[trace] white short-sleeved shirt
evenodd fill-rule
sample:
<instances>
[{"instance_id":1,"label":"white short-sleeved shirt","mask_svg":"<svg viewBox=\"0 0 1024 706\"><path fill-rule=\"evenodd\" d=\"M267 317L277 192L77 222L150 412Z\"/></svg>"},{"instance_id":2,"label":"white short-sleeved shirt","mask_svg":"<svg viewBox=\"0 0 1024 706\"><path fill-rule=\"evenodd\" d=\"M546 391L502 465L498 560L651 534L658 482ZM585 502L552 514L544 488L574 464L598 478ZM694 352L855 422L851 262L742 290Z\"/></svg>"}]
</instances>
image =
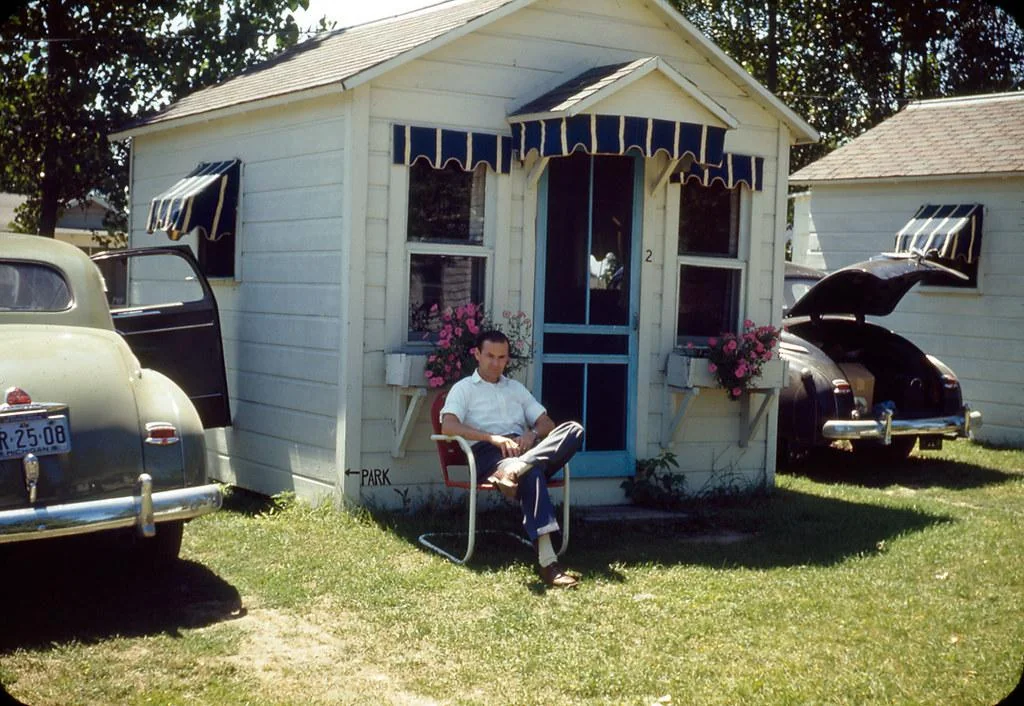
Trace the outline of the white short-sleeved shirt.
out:
<instances>
[{"instance_id":1,"label":"white short-sleeved shirt","mask_svg":"<svg viewBox=\"0 0 1024 706\"><path fill-rule=\"evenodd\" d=\"M453 414L462 423L479 430L492 434L522 434L528 427L532 427L546 410L521 383L503 376L495 383L489 383L475 371L472 376L460 380L450 390L440 414L442 422L445 414Z\"/></svg>"}]
</instances>

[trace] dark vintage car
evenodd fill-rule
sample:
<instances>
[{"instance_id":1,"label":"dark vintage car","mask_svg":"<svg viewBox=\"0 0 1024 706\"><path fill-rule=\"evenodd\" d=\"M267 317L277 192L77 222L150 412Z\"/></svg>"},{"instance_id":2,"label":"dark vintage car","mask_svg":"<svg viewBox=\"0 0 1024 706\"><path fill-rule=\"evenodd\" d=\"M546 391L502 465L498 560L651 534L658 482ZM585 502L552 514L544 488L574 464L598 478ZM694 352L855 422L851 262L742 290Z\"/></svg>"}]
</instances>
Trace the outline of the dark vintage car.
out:
<instances>
[{"instance_id":1,"label":"dark vintage car","mask_svg":"<svg viewBox=\"0 0 1024 706\"><path fill-rule=\"evenodd\" d=\"M43 237L0 233L0 435L0 544L109 531L138 538L130 541L144 560L165 561L178 556L185 521L220 508L220 487L207 481L204 428L230 424L217 306L209 286L185 246L101 254L95 263L78 248ZM109 307L101 268L109 281L118 280L125 300Z\"/></svg>"},{"instance_id":2,"label":"dark vintage car","mask_svg":"<svg viewBox=\"0 0 1024 706\"><path fill-rule=\"evenodd\" d=\"M867 316L888 316L907 292L921 280L961 276L938 264L915 257L883 256L849 266L829 274L790 263L786 264L784 328L780 344L780 356L788 362L788 381L780 396L779 423L779 457L784 463L815 447L829 446L836 440L850 440L855 452L881 460L900 460L909 455L918 440L922 449L939 449L944 438L964 437L982 422L981 413L964 405L959 380L950 368L897 333L865 320Z\"/></svg>"}]
</instances>

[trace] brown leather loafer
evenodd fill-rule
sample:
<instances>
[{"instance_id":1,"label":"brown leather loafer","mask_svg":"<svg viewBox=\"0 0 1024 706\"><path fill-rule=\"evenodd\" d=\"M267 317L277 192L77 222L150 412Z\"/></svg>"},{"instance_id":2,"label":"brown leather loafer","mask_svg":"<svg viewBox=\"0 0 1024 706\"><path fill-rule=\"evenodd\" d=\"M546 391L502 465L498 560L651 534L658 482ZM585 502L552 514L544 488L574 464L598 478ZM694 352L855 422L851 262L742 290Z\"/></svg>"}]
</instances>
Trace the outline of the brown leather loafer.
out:
<instances>
[{"instance_id":1,"label":"brown leather loafer","mask_svg":"<svg viewBox=\"0 0 1024 706\"><path fill-rule=\"evenodd\" d=\"M573 588L577 587L579 583L579 579L565 572L564 568L557 562L544 567L539 567L539 574L541 579L547 586L555 588Z\"/></svg>"},{"instance_id":2,"label":"brown leather loafer","mask_svg":"<svg viewBox=\"0 0 1024 706\"><path fill-rule=\"evenodd\" d=\"M503 468L500 463L498 467L487 479L487 482L495 487L509 500L516 501L518 494L518 477L511 469Z\"/></svg>"}]
</instances>

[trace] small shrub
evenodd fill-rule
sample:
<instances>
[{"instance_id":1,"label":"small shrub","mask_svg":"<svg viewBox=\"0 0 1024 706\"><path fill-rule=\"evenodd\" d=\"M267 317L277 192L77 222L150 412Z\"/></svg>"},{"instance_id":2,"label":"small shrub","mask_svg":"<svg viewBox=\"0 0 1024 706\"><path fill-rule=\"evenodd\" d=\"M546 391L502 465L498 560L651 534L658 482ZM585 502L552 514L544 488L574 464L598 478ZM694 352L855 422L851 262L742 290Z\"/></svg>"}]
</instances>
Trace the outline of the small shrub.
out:
<instances>
[{"instance_id":1,"label":"small shrub","mask_svg":"<svg viewBox=\"0 0 1024 706\"><path fill-rule=\"evenodd\" d=\"M661 509L678 509L683 503L686 496L686 478L676 471L679 467L674 453L664 450L656 457L638 460L636 473L633 478L628 478L620 484L627 496L634 504Z\"/></svg>"}]
</instances>

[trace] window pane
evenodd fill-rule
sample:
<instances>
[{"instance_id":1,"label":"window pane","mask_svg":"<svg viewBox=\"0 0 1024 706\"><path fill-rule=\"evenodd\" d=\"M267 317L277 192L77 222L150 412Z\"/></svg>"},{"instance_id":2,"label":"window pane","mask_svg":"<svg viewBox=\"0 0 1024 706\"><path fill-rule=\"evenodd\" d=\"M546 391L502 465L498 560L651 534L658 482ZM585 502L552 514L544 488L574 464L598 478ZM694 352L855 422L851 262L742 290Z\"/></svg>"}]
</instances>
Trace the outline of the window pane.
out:
<instances>
[{"instance_id":1,"label":"window pane","mask_svg":"<svg viewBox=\"0 0 1024 706\"><path fill-rule=\"evenodd\" d=\"M587 249L589 221L590 156L578 152L570 156L551 160L548 166L548 200L544 318L546 323L586 324L587 265L584 259Z\"/></svg>"},{"instance_id":2,"label":"window pane","mask_svg":"<svg viewBox=\"0 0 1024 706\"><path fill-rule=\"evenodd\" d=\"M440 312L468 303L483 303L485 291L485 257L456 256L425 254L412 254L410 267L408 341L431 340L440 325Z\"/></svg>"},{"instance_id":3,"label":"window pane","mask_svg":"<svg viewBox=\"0 0 1024 706\"><path fill-rule=\"evenodd\" d=\"M740 270L681 265L680 269L679 306L677 337L680 344L697 339L716 336L723 332L734 331L737 325L741 274Z\"/></svg>"},{"instance_id":4,"label":"window pane","mask_svg":"<svg viewBox=\"0 0 1024 706\"><path fill-rule=\"evenodd\" d=\"M483 244L486 170L487 165L481 164L472 172L466 172L456 165L452 164L442 169L436 169L420 160L410 167L408 227L408 240L416 242L441 242Z\"/></svg>"},{"instance_id":5,"label":"window pane","mask_svg":"<svg viewBox=\"0 0 1024 706\"><path fill-rule=\"evenodd\" d=\"M587 405L586 428L587 437L586 450L591 451L624 449L626 445L626 415L628 395L628 366L612 364L589 364L587 368Z\"/></svg>"},{"instance_id":6,"label":"window pane","mask_svg":"<svg viewBox=\"0 0 1024 706\"><path fill-rule=\"evenodd\" d=\"M727 190L720 182L707 187L691 183L681 186L680 194L679 254L715 255L729 257L737 257L739 236L739 187Z\"/></svg>"},{"instance_id":7,"label":"window pane","mask_svg":"<svg viewBox=\"0 0 1024 706\"><path fill-rule=\"evenodd\" d=\"M602 325L626 325L629 318L630 265L633 201L634 161L632 157L603 156L594 158L592 231L589 257L590 319L588 323Z\"/></svg>"},{"instance_id":8,"label":"window pane","mask_svg":"<svg viewBox=\"0 0 1024 706\"><path fill-rule=\"evenodd\" d=\"M0 310L17 311L62 311L71 306L71 293L63 277L57 270L44 265L22 262L0 262Z\"/></svg>"}]
</instances>

